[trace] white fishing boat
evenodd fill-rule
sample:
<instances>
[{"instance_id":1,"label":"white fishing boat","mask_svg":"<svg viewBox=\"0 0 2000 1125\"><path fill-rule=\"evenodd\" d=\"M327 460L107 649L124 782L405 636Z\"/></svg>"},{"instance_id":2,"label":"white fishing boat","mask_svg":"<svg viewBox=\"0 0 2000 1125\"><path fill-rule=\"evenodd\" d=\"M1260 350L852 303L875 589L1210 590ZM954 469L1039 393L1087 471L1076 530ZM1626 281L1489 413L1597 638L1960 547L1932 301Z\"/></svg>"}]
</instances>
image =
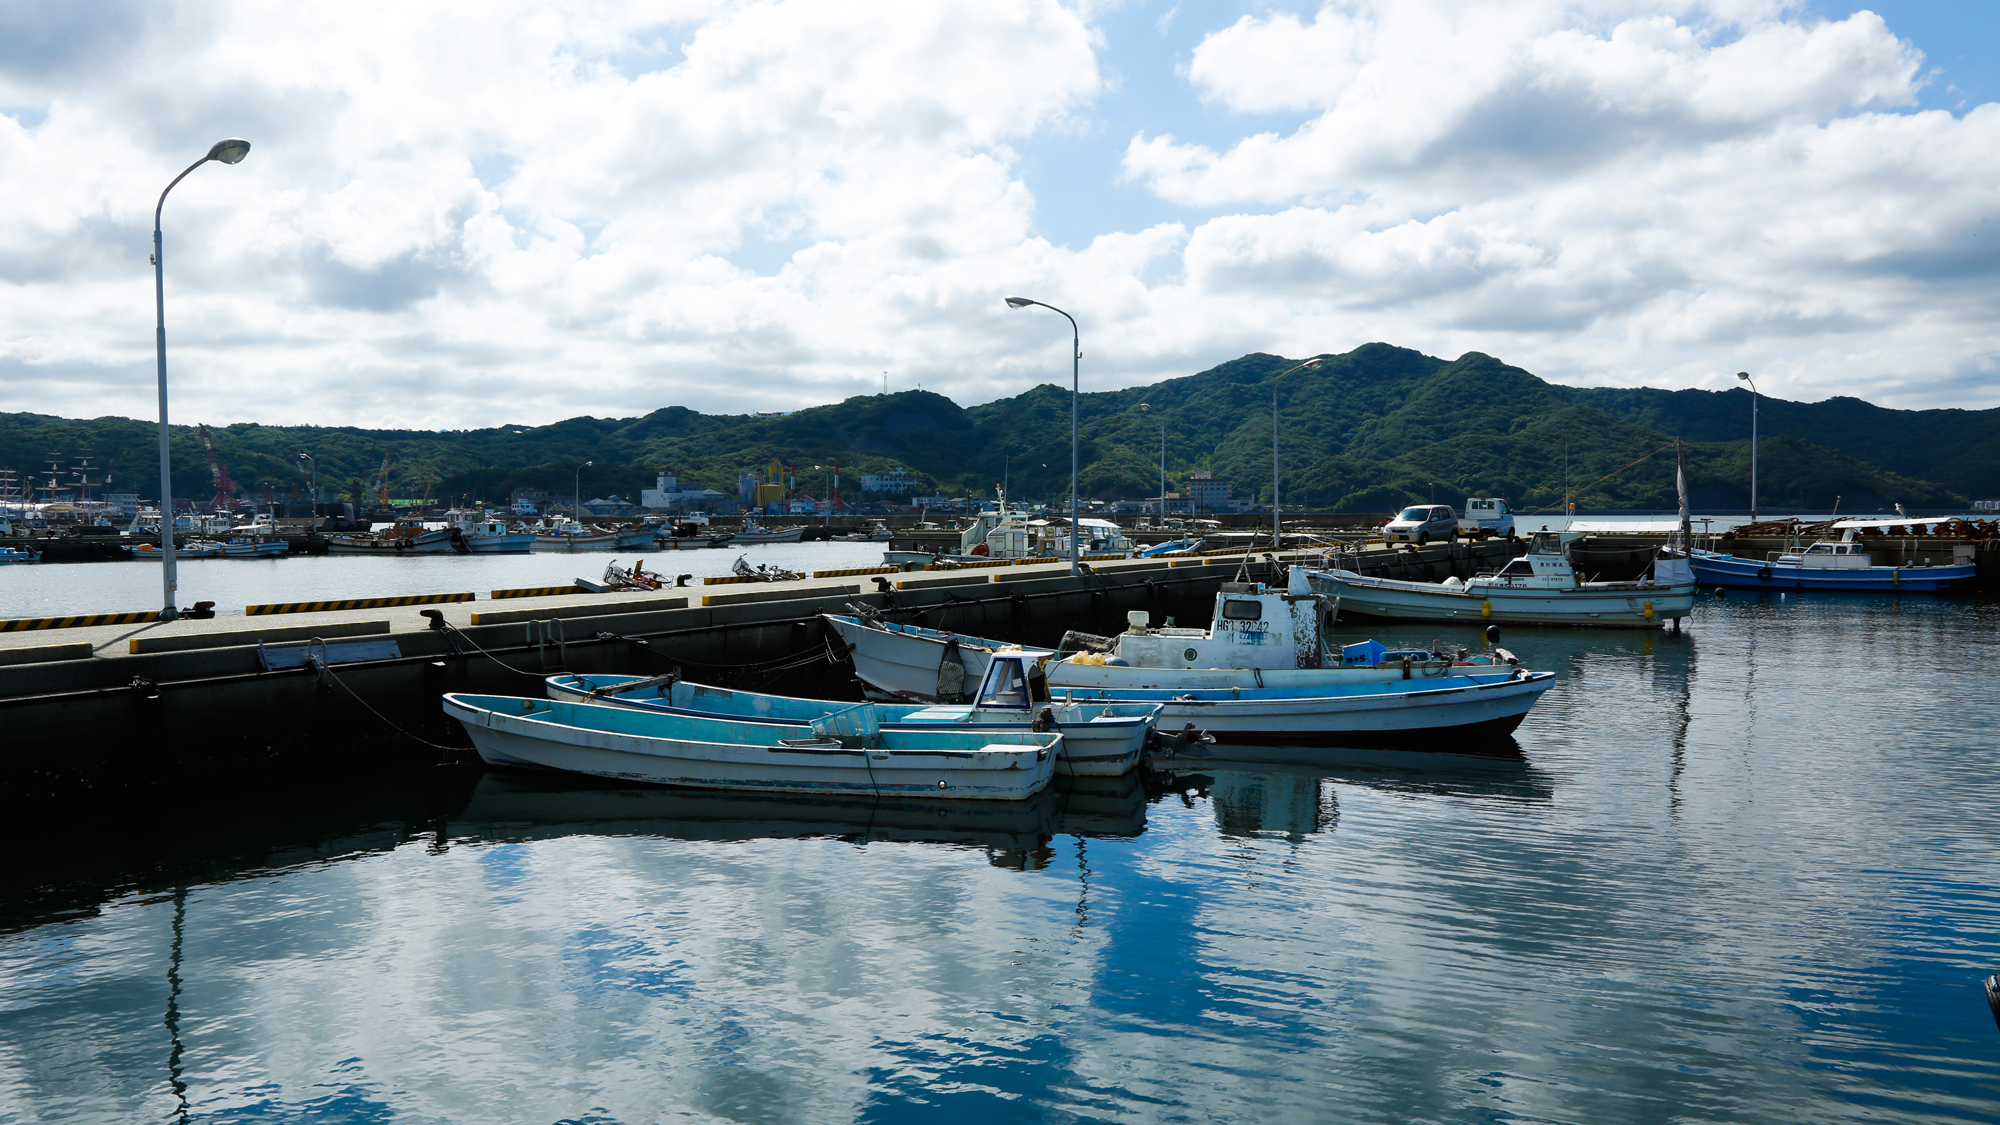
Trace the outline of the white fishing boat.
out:
<instances>
[{"instance_id":1,"label":"white fishing boat","mask_svg":"<svg viewBox=\"0 0 2000 1125\"><path fill-rule=\"evenodd\" d=\"M819 792L962 799L1022 799L1042 790L1053 775L1063 736L1054 732L1010 731L881 730L872 704L862 704L796 727L541 699L449 693L442 698L446 714L460 721L488 765L537 767L621 780L704 788L786 792Z\"/></svg>"},{"instance_id":2,"label":"white fishing boat","mask_svg":"<svg viewBox=\"0 0 2000 1125\"><path fill-rule=\"evenodd\" d=\"M776 529L764 528L753 519L745 518L741 526L732 536L730 541L732 546L778 543L798 543L805 529L802 525Z\"/></svg>"},{"instance_id":3,"label":"white fishing boat","mask_svg":"<svg viewBox=\"0 0 2000 1125\"><path fill-rule=\"evenodd\" d=\"M657 537L659 529L657 525L643 523L615 529L618 550L644 550L653 546Z\"/></svg>"},{"instance_id":4,"label":"white fishing boat","mask_svg":"<svg viewBox=\"0 0 2000 1125\"><path fill-rule=\"evenodd\" d=\"M530 553L537 536L531 531L511 529L505 521L493 517L490 511L455 509L446 514L458 531L462 542L471 554L507 554Z\"/></svg>"},{"instance_id":5,"label":"white fishing boat","mask_svg":"<svg viewBox=\"0 0 2000 1125\"><path fill-rule=\"evenodd\" d=\"M428 528L418 519L403 519L379 534L330 536L328 540L329 554L378 554L397 555L453 553L456 549L456 530L450 527Z\"/></svg>"},{"instance_id":6,"label":"white fishing boat","mask_svg":"<svg viewBox=\"0 0 2000 1125\"><path fill-rule=\"evenodd\" d=\"M223 558L223 544L197 540L193 540L176 546L174 553L177 560L216 558ZM159 543L140 543L134 545L131 549L134 559L159 559L165 554Z\"/></svg>"},{"instance_id":7,"label":"white fishing boat","mask_svg":"<svg viewBox=\"0 0 2000 1125\"><path fill-rule=\"evenodd\" d=\"M1078 554L1086 556L1113 555L1123 557L1131 555L1136 549L1135 544L1116 523L1107 520L1086 517L1075 520L1076 531L1081 536ZM1044 544L1047 554L1066 559L1070 554L1070 529L1066 520L1047 521L1047 526L1059 528ZM1031 521L1031 526L1042 521Z\"/></svg>"},{"instance_id":8,"label":"white fishing boat","mask_svg":"<svg viewBox=\"0 0 2000 1125\"><path fill-rule=\"evenodd\" d=\"M619 547L619 535L612 531L594 531L567 516L559 516L536 525L532 550L536 552L566 552L590 550L613 550Z\"/></svg>"},{"instance_id":9,"label":"white fishing boat","mask_svg":"<svg viewBox=\"0 0 2000 1125\"><path fill-rule=\"evenodd\" d=\"M1306 587L1303 569L1293 567L1288 588L1280 592L1252 582L1223 583L1217 594L1209 628L1151 627L1143 610L1128 614L1129 630L1109 639L1071 632L1064 646L1090 648L1049 668L1051 688L1160 689L1183 687L1213 690L1314 687L1318 685L1442 676L1462 659L1460 655L1387 649L1371 641L1332 649L1324 635L1333 607ZM1011 646L996 640L902 624L825 613L821 615L846 643L860 679L893 698L920 701L950 700L961 684L980 683L994 653Z\"/></svg>"},{"instance_id":10,"label":"white fishing boat","mask_svg":"<svg viewBox=\"0 0 2000 1125\"><path fill-rule=\"evenodd\" d=\"M1041 537L1041 522L1033 526L1022 513L1008 508L1005 494L1002 490L995 510L975 512L961 532L957 550L886 550L883 563L906 569L919 569L925 566L1010 561L1053 556L1044 552ZM923 523L914 530L936 530L935 525Z\"/></svg>"},{"instance_id":11,"label":"white fishing boat","mask_svg":"<svg viewBox=\"0 0 2000 1125\"><path fill-rule=\"evenodd\" d=\"M1624 582L1590 582L1581 580L1564 553L1558 532L1534 533L1528 554L1510 560L1495 573L1434 583L1366 576L1341 567L1345 556L1332 556L1330 567L1305 571L1313 591L1337 600L1342 613L1391 619L1474 623L1498 622L1544 625L1651 627L1689 615L1697 592L1694 573L1685 557L1661 551L1646 578Z\"/></svg>"},{"instance_id":12,"label":"white fishing boat","mask_svg":"<svg viewBox=\"0 0 2000 1125\"><path fill-rule=\"evenodd\" d=\"M1051 653L1017 650L997 653L971 705L876 704L881 729L1024 730L1043 720L1064 736L1057 772L1077 776L1117 776L1133 768L1141 759L1161 709L1159 704L1067 703L1051 699L1044 666ZM850 703L743 692L682 681L672 676L648 677L562 674L546 678L547 694L553 699L737 719L741 721L789 725L808 723L854 706Z\"/></svg>"}]
</instances>

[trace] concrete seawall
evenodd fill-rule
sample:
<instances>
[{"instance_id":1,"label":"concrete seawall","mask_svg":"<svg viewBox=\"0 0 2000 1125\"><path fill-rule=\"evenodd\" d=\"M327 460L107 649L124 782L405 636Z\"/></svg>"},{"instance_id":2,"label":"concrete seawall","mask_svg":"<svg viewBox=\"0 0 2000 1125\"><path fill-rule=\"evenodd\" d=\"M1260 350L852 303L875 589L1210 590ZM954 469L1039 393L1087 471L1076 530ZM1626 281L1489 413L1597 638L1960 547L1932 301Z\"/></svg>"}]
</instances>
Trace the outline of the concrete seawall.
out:
<instances>
[{"instance_id":1,"label":"concrete seawall","mask_svg":"<svg viewBox=\"0 0 2000 1125\"><path fill-rule=\"evenodd\" d=\"M165 780L251 769L342 770L377 759L463 754L466 740L439 712L437 697L448 690L539 696L542 675L565 670L655 674L679 666L688 676L746 687L856 697L845 655L816 615L861 603L925 625L1050 645L1068 628L1116 632L1130 609L1205 625L1216 586L1246 569L1253 580L1277 580L1277 562L1266 553L1096 562L1086 576L1072 577L1063 563L705 586L599 595L578 594L297 612L275 615L84 625L0 634L0 768L9 806L65 791L157 785ZM1468 573L1514 551L1504 543L1364 555L1371 569L1414 576ZM1317 555L1289 551L1279 562L1315 562Z\"/></svg>"}]
</instances>

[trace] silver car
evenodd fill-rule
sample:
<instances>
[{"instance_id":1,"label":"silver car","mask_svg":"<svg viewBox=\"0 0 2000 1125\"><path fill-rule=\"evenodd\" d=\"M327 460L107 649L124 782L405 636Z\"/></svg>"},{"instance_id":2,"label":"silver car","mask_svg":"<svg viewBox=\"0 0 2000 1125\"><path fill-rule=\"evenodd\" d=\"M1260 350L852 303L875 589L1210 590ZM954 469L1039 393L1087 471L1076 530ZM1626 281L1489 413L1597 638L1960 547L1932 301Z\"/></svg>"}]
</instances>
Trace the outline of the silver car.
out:
<instances>
[{"instance_id":1,"label":"silver car","mask_svg":"<svg viewBox=\"0 0 2000 1125\"><path fill-rule=\"evenodd\" d=\"M1383 530L1386 541L1390 543L1411 543L1422 545L1436 539L1449 542L1454 538L1458 529L1457 513L1448 505L1421 505L1406 508L1397 517L1386 524Z\"/></svg>"}]
</instances>

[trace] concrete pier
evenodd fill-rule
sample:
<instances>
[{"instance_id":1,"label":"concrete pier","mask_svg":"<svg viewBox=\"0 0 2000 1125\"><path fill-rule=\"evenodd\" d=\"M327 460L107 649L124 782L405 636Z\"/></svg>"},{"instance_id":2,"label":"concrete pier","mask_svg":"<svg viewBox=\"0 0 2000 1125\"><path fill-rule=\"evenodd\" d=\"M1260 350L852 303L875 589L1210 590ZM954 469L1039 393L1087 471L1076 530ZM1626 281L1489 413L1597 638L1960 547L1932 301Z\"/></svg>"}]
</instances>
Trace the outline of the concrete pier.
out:
<instances>
[{"instance_id":1,"label":"concrete pier","mask_svg":"<svg viewBox=\"0 0 2000 1125\"><path fill-rule=\"evenodd\" d=\"M1317 562L1316 553L1263 553L1147 560L1097 560L1078 578L1062 563L838 576L777 583L716 582L658 591L489 598L164 622L128 621L0 632L0 766L8 805L70 790L156 785L161 779L256 768L311 771L377 757L464 754L467 740L439 713L438 696L447 691L540 695L540 676L566 670L655 674L680 666L686 676L743 687L859 697L843 652L817 617L859 602L929 626L1052 646L1066 629L1117 632L1130 609L1205 625L1217 585L1246 570L1251 580L1276 580L1279 564ZM1434 568L1472 565L1465 546L1381 553L1385 565Z\"/></svg>"}]
</instances>

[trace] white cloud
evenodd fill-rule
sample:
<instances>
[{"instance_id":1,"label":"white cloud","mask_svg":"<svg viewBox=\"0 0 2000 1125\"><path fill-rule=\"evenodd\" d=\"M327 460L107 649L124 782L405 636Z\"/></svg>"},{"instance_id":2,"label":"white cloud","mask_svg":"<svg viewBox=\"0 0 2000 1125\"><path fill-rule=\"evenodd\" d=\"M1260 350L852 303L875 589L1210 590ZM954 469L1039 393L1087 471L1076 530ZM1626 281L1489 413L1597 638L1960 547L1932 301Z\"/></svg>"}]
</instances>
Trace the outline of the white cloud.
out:
<instances>
[{"instance_id":1,"label":"white cloud","mask_svg":"<svg viewBox=\"0 0 2000 1125\"><path fill-rule=\"evenodd\" d=\"M1994 289L2000 109L1911 114L1922 58L1872 14L1814 23L1780 2L1357 2L1217 24L1184 63L1203 121L1147 104L1139 137L1107 137L1093 115L1122 93L1099 78L1114 5L932 3L857 7L774 0L653 5L511 1L497 5L132 6L124 15L81 21L66 4L15 4L0 22L0 409L151 415L153 342L148 215L160 187L219 136L242 134L257 146L242 166L198 169L166 206L168 328L177 418L450 426L647 410L678 401L707 411L791 407L916 382L973 403L1067 376L1067 334L999 303L1017 290L1069 308L1083 321L1086 383L1103 387L1181 375L1252 350L1306 355L1380 339L1446 355L1482 349L1556 379L1683 385L1749 367L1771 393L2000 404ZM1038 234L1038 215L1077 203L1031 193L1019 151L1052 134L1096 160L1123 150L1124 174L1167 204L1141 221L1114 215L1085 246L1054 246ZM1145 12L1147 33L1204 16Z\"/></svg>"},{"instance_id":2,"label":"white cloud","mask_svg":"<svg viewBox=\"0 0 2000 1125\"><path fill-rule=\"evenodd\" d=\"M1773 392L1813 399L1840 392L1919 405L1936 387L1962 405L1966 388L1905 383L1991 369L2000 349L1991 287L1966 282L2000 273L1994 221L2000 214L2000 107L1981 106L1964 115L1895 112L1915 102L1921 56L1868 11L1837 22L1801 22L1780 11L1719 12L1711 5L1400 3L1324 7L1309 24L1287 15L1245 18L1202 41L1187 72L1206 99L1239 111L1314 110L1290 133L1259 131L1222 150L1141 134L1129 143L1125 171L1165 198L1194 207L1250 207L1195 228L1186 253L1190 285L1231 298L1253 322L1284 324L1273 305L1317 305L1308 321L1341 333L1322 348L1379 338L1447 355L1477 348L1570 381L1686 385L1750 365L1769 373ZM1979 405L2000 404L1990 386L1973 394Z\"/></svg>"}]
</instances>

